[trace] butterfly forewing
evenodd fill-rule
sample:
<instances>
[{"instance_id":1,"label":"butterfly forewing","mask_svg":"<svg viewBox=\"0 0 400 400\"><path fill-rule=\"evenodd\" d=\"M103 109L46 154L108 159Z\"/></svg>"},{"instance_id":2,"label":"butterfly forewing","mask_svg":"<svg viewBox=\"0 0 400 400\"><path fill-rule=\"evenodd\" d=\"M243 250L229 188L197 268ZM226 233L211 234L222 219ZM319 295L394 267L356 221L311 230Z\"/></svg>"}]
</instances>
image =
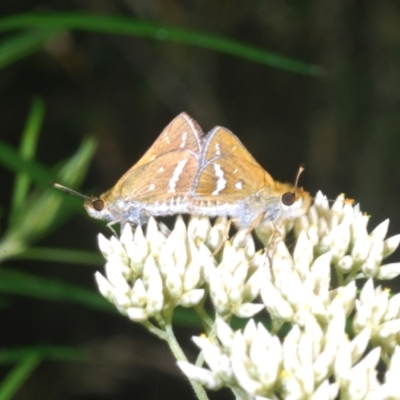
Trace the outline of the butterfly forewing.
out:
<instances>
[{"instance_id":1,"label":"butterfly forewing","mask_svg":"<svg viewBox=\"0 0 400 400\"><path fill-rule=\"evenodd\" d=\"M201 148L203 137L203 132L199 125L187 114L183 112L171 121L171 122L162 132L153 144L140 160L126 173L129 174L132 170L137 168L152 161L161 155L171 151L184 149L199 153Z\"/></svg>"},{"instance_id":2,"label":"butterfly forewing","mask_svg":"<svg viewBox=\"0 0 400 400\"><path fill-rule=\"evenodd\" d=\"M193 179L196 173L198 164L198 156L194 153L185 149L186 150L177 150L162 154L152 161L134 169L126 179L124 183L120 188L118 195L122 198L131 198L138 202L149 203L162 201L167 202L174 197L183 196L187 194L193 185Z\"/></svg>"},{"instance_id":3,"label":"butterfly forewing","mask_svg":"<svg viewBox=\"0 0 400 400\"><path fill-rule=\"evenodd\" d=\"M108 193L109 201L123 194L124 197L134 196L140 193L142 196L145 192L145 184L141 183L146 181L146 185L150 180L165 178L169 180L168 174L172 174L175 168L167 163L174 157L164 158L165 154L172 153L178 159L199 157L203 136L203 132L196 122L189 117L186 113L180 113L163 131L150 148L140 160L121 177L114 187ZM161 174L156 172L163 166L165 171ZM152 193L151 197L161 192L157 190ZM161 157L163 164L159 160L155 165L154 162ZM193 181L196 168L191 177ZM188 153L183 155L179 152L184 151ZM154 184L156 182L150 182L149 185ZM189 164L193 164L193 159ZM186 169L187 172L189 166Z\"/></svg>"}]
</instances>

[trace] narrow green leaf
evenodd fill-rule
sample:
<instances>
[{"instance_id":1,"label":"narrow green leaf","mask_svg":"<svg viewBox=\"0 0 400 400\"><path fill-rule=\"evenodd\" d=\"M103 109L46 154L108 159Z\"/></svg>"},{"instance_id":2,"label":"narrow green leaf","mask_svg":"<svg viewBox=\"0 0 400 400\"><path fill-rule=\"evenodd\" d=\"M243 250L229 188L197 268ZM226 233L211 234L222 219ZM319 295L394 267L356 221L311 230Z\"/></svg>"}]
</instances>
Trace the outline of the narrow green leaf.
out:
<instances>
[{"instance_id":1,"label":"narrow green leaf","mask_svg":"<svg viewBox=\"0 0 400 400\"><path fill-rule=\"evenodd\" d=\"M20 295L47 300L81 304L92 309L96 309L102 311L115 312L115 308L96 292L81 288L52 279L44 278L22 272L4 268L0 268L0 292Z\"/></svg>"},{"instance_id":2,"label":"narrow green leaf","mask_svg":"<svg viewBox=\"0 0 400 400\"><path fill-rule=\"evenodd\" d=\"M19 362L34 353L45 359L54 360L62 360L83 361L87 358L86 353L82 350L72 347L61 346L41 345L34 346L2 349L0 352L0 365L6 365L14 363Z\"/></svg>"},{"instance_id":3,"label":"narrow green leaf","mask_svg":"<svg viewBox=\"0 0 400 400\"><path fill-rule=\"evenodd\" d=\"M4 165L7 168L15 172L15 173L24 172L28 174L31 180L38 185L42 187L49 187L49 182L53 176L50 170L35 161L29 161L22 158L19 153L11 146L4 142L0 141L0 163Z\"/></svg>"},{"instance_id":4,"label":"narrow green leaf","mask_svg":"<svg viewBox=\"0 0 400 400\"><path fill-rule=\"evenodd\" d=\"M95 266L99 267L105 264L105 260L100 254L87 251L83 251L71 249L48 248L40 247L33 247L28 249L23 253L18 255L13 259L20 259L37 260L51 262L69 263L74 264Z\"/></svg>"},{"instance_id":5,"label":"narrow green leaf","mask_svg":"<svg viewBox=\"0 0 400 400\"><path fill-rule=\"evenodd\" d=\"M33 31L31 30L20 33L12 37L9 37L0 42L0 69L18 60L23 58L39 49L50 39L56 36L60 30L56 27L48 29L42 29Z\"/></svg>"},{"instance_id":6,"label":"narrow green leaf","mask_svg":"<svg viewBox=\"0 0 400 400\"><path fill-rule=\"evenodd\" d=\"M26 160L10 145L4 142L0 141L0 164L2 164L7 168L17 173L22 172L26 173L33 182L43 188L48 188L50 181L54 180L55 174L49 169L37 162L32 160ZM64 179L66 184L70 184L77 185L84 177L96 147L97 141L93 138L88 137L83 140L80 148L74 156L65 163L58 174L59 179Z\"/></svg>"},{"instance_id":7,"label":"narrow green leaf","mask_svg":"<svg viewBox=\"0 0 400 400\"><path fill-rule=\"evenodd\" d=\"M73 156L67 160L63 166L58 170L56 175L58 180L59 179L66 185L71 185L74 187L79 187L83 180L86 175L87 171L97 146L97 140L92 137L84 137L79 148Z\"/></svg>"},{"instance_id":8,"label":"narrow green leaf","mask_svg":"<svg viewBox=\"0 0 400 400\"><path fill-rule=\"evenodd\" d=\"M43 100L39 98L35 98L32 103L31 109L24 129L21 141L20 154L21 158L28 161L34 160L40 130L43 122L44 114L44 104ZM15 215L23 205L30 185L30 176L25 172L21 172L16 175L16 179L11 203L12 207L10 215L10 221L12 221Z\"/></svg>"},{"instance_id":9,"label":"narrow green leaf","mask_svg":"<svg viewBox=\"0 0 400 400\"><path fill-rule=\"evenodd\" d=\"M14 29L37 28L37 27L54 29L59 28L91 31L105 33L132 35L154 39L187 44L221 52L292 72L309 75L320 75L325 72L320 66L309 64L272 53L260 48L221 37L193 31L165 26L131 18L115 17L74 13L43 14L30 13L6 17L0 20L0 32Z\"/></svg>"},{"instance_id":10,"label":"narrow green leaf","mask_svg":"<svg viewBox=\"0 0 400 400\"><path fill-rule=\"evenodd\" d=\"M0 384L0 400L7 400L12 399L13 396L29 377L36 368L40 362L41 362L42 358L38 352L33 351L17 364L8 374L3 380Z\"/></svg>"}]
</instances>

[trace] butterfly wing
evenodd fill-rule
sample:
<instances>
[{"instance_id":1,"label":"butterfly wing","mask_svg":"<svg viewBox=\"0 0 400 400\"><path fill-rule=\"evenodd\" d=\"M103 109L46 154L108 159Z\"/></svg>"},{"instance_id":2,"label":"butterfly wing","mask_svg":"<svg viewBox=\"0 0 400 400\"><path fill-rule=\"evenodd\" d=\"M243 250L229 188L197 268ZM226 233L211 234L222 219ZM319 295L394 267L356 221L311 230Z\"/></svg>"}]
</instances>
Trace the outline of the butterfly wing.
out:
<instances>
[{"instance_id":1,"label":"butterfly wing","mask_svg":"<svg viewBox=\"0 0 400 400\"><path fill-rule=\"evenodd\" d=\"M133 170L151 162L161 155L168 152L183 149L199 153L200 151L204 135L200 126L188 114L183 112L171 121L169 125L165 128L150 148L142 157L128 172L129 174Z\"/></svg>"},{"instance_id":2,"label":"butterfly wing","mask_svg":"<svg viewBox=\"0 0 400 400\"><path fill-rule=\"evenodd\" d=\"M178 160L186 158L191 159L187 168L194 162L193 157L199 157L200 150L203 139L203 132L197 123L187 113L182 113L175 118L171 122L162 132L150 148L139 161L122 176L112 189L108 191L106 197L111 201L118 196L124 195L128 197L130 192L132 196L137 195L144 195L146 192L144 184L150 185L156 182L149 182L153 179L162 179L164 174L172 173L174 167L167 164L174 156ZM156 172L162 167L166 168L164 172ZM151 195L160 194L158 191L154 191ZM165 157L170 152L171 156ZM190 176L193 180L194 175ZM142 185L141 181L145 182Z\"/></svg>"},{"instance_id":3,"label":"butterfly wing","mask_svg":"<svg viewBox=\"0 0 400 400\"><path fill-rule=\"evenodd\" d=\"M257 192L260 188L273 184L272 178L257 162L251 155L240 141L232 132L225 128L221 127L216 127L209 134L204 143L200 160L200 167L195 179L191 193L194 199L199 199L207 201L216 201L231 202L246 198Z\"/></svg>"},{"instance_id":4,"label":"butterfly wing","mask_svg":"<svg viewBox=\"0 0 400 400\"><path fill-rule=\"evenodd\" d=\"M172 198L186 195L193 185L193 181L198 167L198 154L192 152L185 149L180 149L165 153L160 155L152 161L132 170L125 180L123 185L119 186L119 190L113 194L119 197L132 199L144 203L161 202L167 202Z\"/></svg>"},{"instance_id":5,"label":"butterfly wing","mask_svg":"<svg viewBox=\"0 0 400 400\"><path fill-rule=\"evenodd\" d=\"M228 155L242 159L254 164L262 168L252 156L241 142L238 137L226 128L217 126L210 131L205 139L204 144L202 148L201 161L204 165L215 158L222 156Z\"/></svg>"}]
</instances>

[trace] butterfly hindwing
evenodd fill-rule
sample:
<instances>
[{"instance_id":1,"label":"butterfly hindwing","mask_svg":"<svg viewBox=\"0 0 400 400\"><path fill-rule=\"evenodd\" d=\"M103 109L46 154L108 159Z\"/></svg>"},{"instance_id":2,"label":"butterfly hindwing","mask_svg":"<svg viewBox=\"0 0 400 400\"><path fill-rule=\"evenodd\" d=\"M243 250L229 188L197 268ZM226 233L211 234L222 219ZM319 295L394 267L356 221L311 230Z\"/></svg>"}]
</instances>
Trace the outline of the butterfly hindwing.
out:
<instances>
[{"instance_id":1,"label":"butterfly hindwing","mask_svg":"<svg viewBox=\"0 0 400 400\"><path fill-rule=\"evenodd\" d=\"M205 139L202 149L201 158L201 164L205 165L211 160L216 157L232 156L237 157L241 160L245 160L262 168L252 156L241 142L236 135L226 128L217 126L210 131Z\"/></svg>"},{"instance_id":2,"label":"butterfly hindwing","mask_svg":"<svg viewBox=\"0 0 400 400\"><path fill-rule=\"evenodd\" d=\"M212 200L217 201L221 199L226 202L234 201L240 199L246 198L255 193L262 187L272 182L272 178L255 160L235 135L227 129L222 127L215 127L208 135L204 143L201 155L199 169L194 182L194 186L191 193L196 199L200 197L204 200Z\"/></svg>"},{"instance_id":3,"label":"butterfly hindwing","mask_svg":"<svg viewBox=\"0 0 400 400\"><path fill-rule=\"evenodd\" d=\"M269 176L263 169L256 165L245 160L241 160L236 157L229 156L219 158L215 158L202 168L197 180L197 184L193 192L194 199L200 197L204 200L209 200L229 202L246 198L255 193L263 187Z\"/></svg>"}]
</instances>

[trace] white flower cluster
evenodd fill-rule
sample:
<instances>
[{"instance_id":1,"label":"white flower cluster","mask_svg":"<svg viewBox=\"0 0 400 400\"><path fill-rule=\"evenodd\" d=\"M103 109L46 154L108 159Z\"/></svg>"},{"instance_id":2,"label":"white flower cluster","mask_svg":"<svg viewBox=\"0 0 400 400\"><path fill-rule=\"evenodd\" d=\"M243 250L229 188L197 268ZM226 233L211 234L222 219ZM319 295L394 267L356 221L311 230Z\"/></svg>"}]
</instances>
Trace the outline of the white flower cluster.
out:
<instances>
[{"instance_id":1,"label":"white flower cluster","mask_svg":"<svg viewBox=\"0 0 400 400\"><path fill-rule=\"evenodd\" d=\"M264 278L261 290L261 296L264 303L273 320L274 327L273 331L278 331L284 321L300 324L302 327L310 314L326 325L340 308L347 316L353 311L356 294L356 284L352 282L346 286L339 287L335 290L330 290L331 281L330 277L332 257L330 251L314 259L312 243L303 231L298 239L292 256L283 241L277 245L271 260L271 268L264 270Z\"/></svg>"},{"instance_id":2,"label":"white flower cluster","mask_svg":"<svg viewBox=\"0 0 400 400\"><path fill-rule=\"evenodd\" d=\"M380 286L374 289L373 282L370 278L365 284L356 302L356 312L352 324L354 332L358 333L366 328L371 328L371 340L374 346L381 346L383 352L389 354L393 353L396 346L400 345L400 293L390 297L389 290L383 290Z\"/></svg>"},{"instance_id":3,"label":"white flower cluster","mask_svg":"<svg viewBox=\"0 0 400 400\"><path fill-rule=\"evenodd\" d=\"M375 348L363 357L371 334L371 328L366 328L350 341L344 332L345 324L344 312L335 316L324 331L311 315L302 328L295 324L283 340L271 334L261 323L256 324L252 318L243 330L233 331L221 318L216 321L217 340L201 337L192 338L197 346L201 349L209 369L199 367L183 361L177 363L188 378L195 380L210 389L216 390L224 386L230 387L237 397L244 400L312 399L317 400L335 399L340 393L340 398L353 400L364 399L376 400L381 399L400 399L400 389L396 377L400 377L400 346L396 347L387 367L384 382L380 383L377 378L377 366L381 352L379 347Z\"/></svg>"},{"instance_id":4,"label":"white flower cluster","mask_svg":"<svg viewBox=\"0 0 400 400\"><path fill-rule=\"evenodd\" d=\"M256 252L252 237L241 231L230 241L225 240L229 225L225 219L220 219L212 226L207 218L192 218L187 227L179 216L172 233L164 233L151 218L145 235L139 226L133 234L129 225L124 227L120 240L114 237L109 240L99 235L99 245L107 260L105 276L95 273L100 292L123 313L136 322L155 322L161 330L176 306L195 307L200 316L206 316L203 306L206 299L210 299L217 314L214 329L204 320L208 336L192 338L202 353L206 366L193 365L180 356L178 365L190 380L213 390L228 386L239 399L250 400L277 399L400 399L400 386L396 379L400 374L400 294L391 297L388 291L374 285L372 278L390 279L400 274L400 263L382 265L382 261L395 250L400 241L400 234L385 240L389 222L381 223L370 235L366 228L368 217L341 196L331 208L323 195L319 194L307 215L295 222L297 240L291 252L282 240L275 240L267 250ZM250 318L265 309L273 322L270 330ZM234 330L228 325L232 314L249 320L243 330ZM369 277L358 295L355 279ZM289 333L277 336L284 322L292 324ZM380 362L381 380L376 376ZM331 270L336 272L331 279ZM336 288L331 288L334 280Z\"/></svg>"},{"instance_id":5,"label":"white flower cluster","mask_svg":"<svg viewBox=\"0 0 400 400\"><path fill-rule=\"evenodd\" d=\"M384 221L368 235L367 226L369 217L361 212L358 204L353 206L351 200L345 200L343 195L339 196L336 202L330 208L328 199L319 191L307 214L296 221L295 228L296 233L304 232L314 245L314 252L321 255L329 251L332 255L332 261L339 271L345 274L349 274L349 279L370 277L378 279L392 279L400 274L400 262L381 266L382 261L396 250L400 242L400 234L384 240L388 230L389 220Z\"/></svg>"},{"instance_id":6,"label":"white flower cluster","mask_svg":"<svg viewBox=\"0 0 400 400\"><path fill-rule=\"evenodd\" d=\"M250 317L263 309L264 305L252 303L259 293L262 261L267 259L254 251L254 243L250 236L239 235L231 246L228 241L218 262L210 249L219 247L225 241L224 234L229 228L227 219L219 219L212 227L208 218L192 218L187 228L182 218L178 217L173 231L169 235L163 234L153 219L148 222L146 237L139 226L133 235L130 225L125 225L120 240L114 237L109 240L99 234L99 246L107 261L105 269L106 277L97 272L95 276L102 295L115 305L119 311L135 321L141 322L153 317L159 318L162 313L177 306L192 307L199 305L204 297L206 285L209 290L210 297L218 314L225 315L235 314L240 317Z\"/></svg>"}]
</instances>

